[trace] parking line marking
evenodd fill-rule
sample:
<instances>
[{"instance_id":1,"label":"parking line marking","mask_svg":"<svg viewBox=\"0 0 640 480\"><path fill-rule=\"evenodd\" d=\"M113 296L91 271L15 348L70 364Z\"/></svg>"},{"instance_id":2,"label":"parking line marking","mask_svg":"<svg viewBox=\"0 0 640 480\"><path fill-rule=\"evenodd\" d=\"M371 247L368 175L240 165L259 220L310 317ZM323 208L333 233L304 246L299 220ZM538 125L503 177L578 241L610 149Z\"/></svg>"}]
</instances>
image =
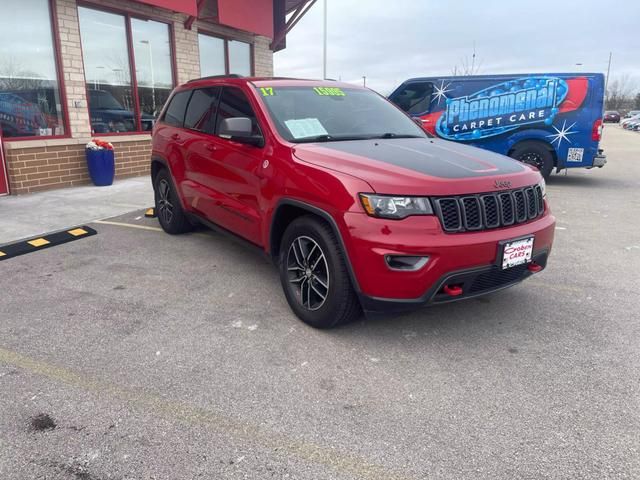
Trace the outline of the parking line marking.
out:
<instances>
[{"instance_id":1,"label":"parking line marking","mask_svg":"<svg viewBox=\"0 0 640 480\"><path fill-rule=\"evenodd\" d=\"M94 223L125 227L134 228L144 230L163 232L162 228L142 225L138 225L121 222L117 222L104 220L97 220L92 223Z\"/></svg>"},{"instance_id":2,"label":"parking line marking","mask_svg":"<svg viewBox=\"0 0 640 480\"><path fill-rule=\"evenodd\" d=\"M5 261L17 256L42 250L59 245L95 235L97 231L87 226L73 228L68 230L59 231L39 236L35 238L22 240L9 244L2 245L2 251L0 251L0 260Z\"/></svg>"},{"instance_id":3,"label":"parking line marking","mask_svg":"<svg viewBox=\"0 0 640 480\"><path fill-rule=\"evenodd\" d=\"M382 465L373 463L368 459L358 455L303 440L299 440L285 434L274 432L222 414L142 391L123 387L87 377L81 373L34 359L13 351L0 347L0 362L40 376L100 395L107 394L121 401L133 403L144 411L152 410L170 419L192 424L209 425L219 432L260 446L278 450L286 454L294 455L305 461L319 464L364 480L408 480L415 477L406 473L400 473Z\"/></svg>"},{"instance_id":4,"label":"parking line marking","mask_svg":"<svg viewBox=\"0 0 640 480\"><path fill-rule=\"evenodd\" d=\"M26 242L29 244L35 247L39 247L50 244L51 243L47 240L43 238L39 238Z\"/></svg>"}]
</instances>

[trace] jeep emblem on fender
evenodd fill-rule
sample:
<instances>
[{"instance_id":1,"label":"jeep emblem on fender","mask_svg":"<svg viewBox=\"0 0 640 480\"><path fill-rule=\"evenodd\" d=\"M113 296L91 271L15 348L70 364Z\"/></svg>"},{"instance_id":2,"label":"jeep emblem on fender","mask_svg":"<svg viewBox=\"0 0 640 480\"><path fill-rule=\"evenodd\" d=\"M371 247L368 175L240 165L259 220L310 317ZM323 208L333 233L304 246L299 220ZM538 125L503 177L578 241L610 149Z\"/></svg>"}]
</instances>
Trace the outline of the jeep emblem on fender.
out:
<instances>
[{"instance_id":1,"label":"jeep emblem on fender","mask_svg":"<svg viewBox=\"0 0 640 480\"><path fill-rule=\"evenodd\" d=\"M511 187L511 183L510 181L502 180L496 180L494 183L494 188L498 189L503 188L509 188Z\"/></svg>"}]
</instances>

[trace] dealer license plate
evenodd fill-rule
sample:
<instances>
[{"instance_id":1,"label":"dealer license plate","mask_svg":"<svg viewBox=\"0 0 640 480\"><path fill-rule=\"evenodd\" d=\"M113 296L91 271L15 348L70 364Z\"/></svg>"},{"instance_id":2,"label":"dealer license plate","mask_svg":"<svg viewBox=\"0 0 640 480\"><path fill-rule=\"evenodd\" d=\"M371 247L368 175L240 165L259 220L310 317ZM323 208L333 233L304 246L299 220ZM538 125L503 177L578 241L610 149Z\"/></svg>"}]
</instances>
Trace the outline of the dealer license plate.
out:
<instances>
[{"instance_id":1,"label":"dealer license plate","mask_svg":"<svg viewBox=\"0 0 640 480\"><path fill-rule=\"evenodd\" d=\"M523 239L517 240L505 243L503 248L502 269L507 269L519 265L530 262L532 257L534 237L531 237Z\"/></svg>"}]
</instances>

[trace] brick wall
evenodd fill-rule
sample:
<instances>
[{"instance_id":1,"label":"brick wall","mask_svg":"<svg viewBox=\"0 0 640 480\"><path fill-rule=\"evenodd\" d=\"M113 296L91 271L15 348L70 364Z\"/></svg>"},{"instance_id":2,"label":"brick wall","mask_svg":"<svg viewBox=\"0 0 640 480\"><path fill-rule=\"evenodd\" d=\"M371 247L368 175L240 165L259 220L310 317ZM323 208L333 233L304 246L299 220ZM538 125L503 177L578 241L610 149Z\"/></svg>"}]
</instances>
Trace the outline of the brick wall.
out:
<instances>
[{"instance_id":1,"label":"brick wall","mask_svg":"<svg viewBox=\"0 0 640 480\"><path fill-rule=\"evenodd\" d=\"M26 144L24 148L9 148L5 153L9 177L11 193L16 194L30 193L43 190L91 184L86 164L84 143L66 144L52 140L50 145L45 145L33 147ZM134 139L112 141L115 153L116 177L122 178L145 175L149 174L150 160L150 139L142 137Z\"/></svg>"}]
</instances>

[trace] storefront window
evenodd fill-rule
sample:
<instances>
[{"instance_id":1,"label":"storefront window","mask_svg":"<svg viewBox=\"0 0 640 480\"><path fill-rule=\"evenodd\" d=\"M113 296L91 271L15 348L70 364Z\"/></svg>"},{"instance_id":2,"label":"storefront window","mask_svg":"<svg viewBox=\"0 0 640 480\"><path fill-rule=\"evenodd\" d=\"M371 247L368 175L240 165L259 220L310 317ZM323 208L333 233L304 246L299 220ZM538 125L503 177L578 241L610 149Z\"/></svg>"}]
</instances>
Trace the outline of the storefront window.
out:
<instances>
[{"instance_id":1,"label":"storefront window","mask_svg":"<svg viewBox=\"0 0 640 480\"><path fill-rule=\"evenodd\" d=\"M144 20L85 7L78 7L86 84L92 129L93 133L115 133L141 131L150 131L174 85L169 28L167 24L149 20ZM135 61L135 72L131 71L131 62L126 23L130 22L132 48Z\"/></svg>"},{"instance_id":2,"label":"storefront window","mask_svg":"<svg viewBox=\"0 0 640 480\"><path fill-rule=\"evenodd\" d=\"M0 129L3 137L25 137L65 135L63 113L51 24L51 17L49 0L2 0L1 5L2 28L0 28Z\"/></svg>"},{"instance_id":3,"label":"storefront window","mask_svg":"<svg viewBox=\"0 0 640 480\"><path fill-rule=\"evenodd\" d=\"M199 42L200 62L201 76L223 75L226 73L224 40L219 38L201 34L199 34Z\"/></svg>"},{"instance_id":4,"label":"storefront window","mask_svg":"<svg viewBox=\"0 0 640 480\"><path fill-rule=\"evenodd\" d=\"M251 76L251 61L250 44L238 41L228 41L229 65L229 73L234 74L239 74L245 76Z\"/></svg>"},{"instance_id":5,"label":"storefront window","mask_svg":"<svg viewBox=\"0 0 640 480\"><path fill-rule=\"evenodd\" d=\"M168 25L160 22L132 19L131 22L138 91L138 96L140 104L142 129L150 130L153 124L153 120L157 117L170 94L173 86L173 80L169 29Z\"/></svg>"},{"instance_id":6,"label":"storefront window","mask_svg":"<svg viewBox=\"0 0 640 480\"><path fill-rule=\"evenodd\" d=\"M204 34L199 34L200 65L201 71L201 76L221 75L230 74L238 74L249 77L252 73L251 56L251 46L249 43L233 40L227 40Z\"/></svg>"},{"instance_id":7,"label":"storefront window","mask_svg":"<svg viewBox=\"0 0 640 480\"><path fill-rule=\"evenodd\" d=\"M88 97L91 126L94 133L129 132L137 130L126 31L125 16L79 7L79 16L86 85Z\"/></svg>"}]
</instances>

